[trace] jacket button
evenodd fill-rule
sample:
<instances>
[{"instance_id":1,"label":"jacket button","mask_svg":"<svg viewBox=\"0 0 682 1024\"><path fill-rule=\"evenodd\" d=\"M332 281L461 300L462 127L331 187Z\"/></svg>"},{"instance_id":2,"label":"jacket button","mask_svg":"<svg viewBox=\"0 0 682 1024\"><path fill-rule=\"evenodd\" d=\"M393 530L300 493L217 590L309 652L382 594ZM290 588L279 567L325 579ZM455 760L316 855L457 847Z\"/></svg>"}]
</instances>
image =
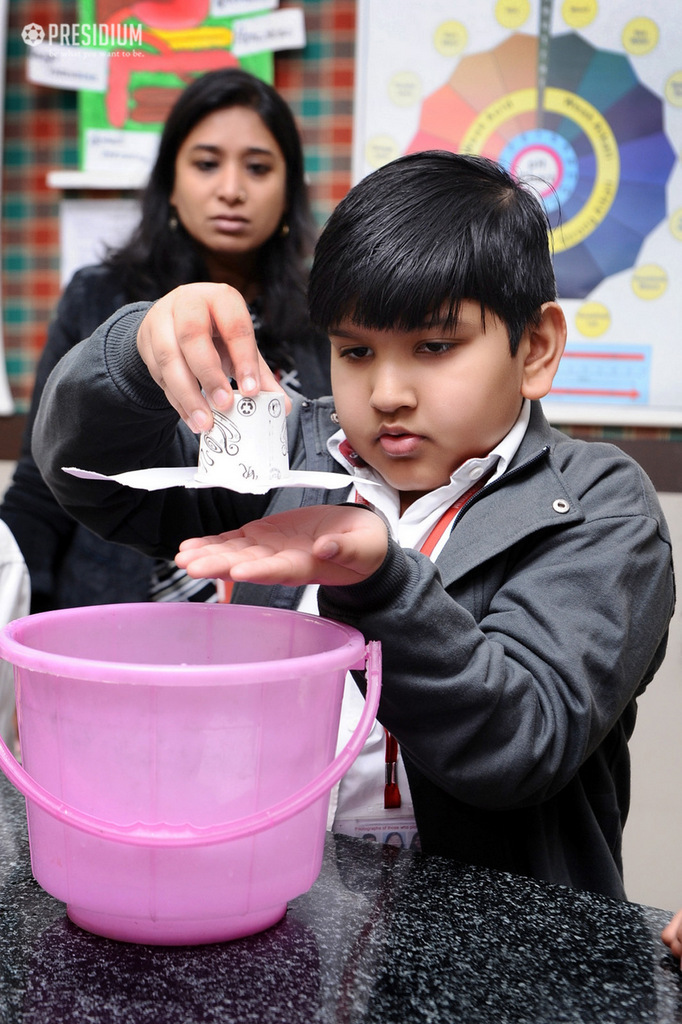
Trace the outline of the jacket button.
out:
<instances>
[{"instance_id":1,"label":"jacket button","mask_svg":"<svg viewBox=\"0 0 682 1024\"><path fill-rule=\"evenodd\" d=\"M570 507L569 502L562 498L553 501L552 506L553 510L558 513L563 514L569 511Z\"/></svg>"}]
</instances>

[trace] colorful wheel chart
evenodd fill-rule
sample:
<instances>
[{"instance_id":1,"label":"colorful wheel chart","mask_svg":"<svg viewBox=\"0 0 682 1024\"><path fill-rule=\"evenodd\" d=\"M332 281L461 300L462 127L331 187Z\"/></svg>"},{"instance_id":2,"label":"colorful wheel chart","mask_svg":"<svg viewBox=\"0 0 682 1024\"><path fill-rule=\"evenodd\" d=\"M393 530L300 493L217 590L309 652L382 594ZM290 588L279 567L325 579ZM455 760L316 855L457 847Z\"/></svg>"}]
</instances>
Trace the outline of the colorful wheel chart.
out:
<instances>
[{"instance_id":1,"label":"colorful wheel chart","mask_svg":"<svg viewBox=\"0 0 682 1024\"><path fill-rule=\"evenodd\" d=\"M662 100L639 81L627 56L595 48L575 32L550 38L546 76L539 82L539 37L516 33L494 49L462 58L448 82L423 101L418 130L406 152L437 148L480 154L499 161L518 177L531 182L543 197L553 232L555 270L561 298L585 298L604 278L632 267L648 234L666 217L666 185L677 157L664 131Z\"/></svg>"}]
</instances>

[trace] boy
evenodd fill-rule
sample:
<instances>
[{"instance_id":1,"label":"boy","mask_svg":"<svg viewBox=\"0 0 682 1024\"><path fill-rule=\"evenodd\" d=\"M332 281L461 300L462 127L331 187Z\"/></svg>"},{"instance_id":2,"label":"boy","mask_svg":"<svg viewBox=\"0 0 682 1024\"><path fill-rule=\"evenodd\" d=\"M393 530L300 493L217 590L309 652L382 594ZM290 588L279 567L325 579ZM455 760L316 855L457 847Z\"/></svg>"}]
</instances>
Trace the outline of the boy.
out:
<instances>
[{"instance_id":1,"label":"boy","mask_svg":"<svg viewBox=\"0 0 682 1024\"><path fill-rule=\"evenodd\" d=\"M60 472L66 464L112 473L143 466L197 463L197 441L173 410L195 431L209 427L212 414L200 386L217 409L231 406L230 376L247 395L276 386L256 355L250 324L235 294L207 284L178 289L154 305L123 309L61 363L49 383L34 434L35 456L47 480L69 512L106 537L169 557L184 539L176 562L193 574L236 580L234 601L296 608L306 586L319 583L319 610L382 642L384 669L379 719L401 745L423 850L622 898L621 835L629 798L628 739L634 725L636 700L662 661L674 597L670 540L653 488L637 465L612 446L575 441L549 428L538 401L550 390L567 332L557 303L544 209L534 194L486 159L424 152L388 164L355 186L333 214L318 243L309 291L312 319L330 333L334 400L293 400L288 422L291 468L332 469L351 475L349 491L277 490L265 496L239 495L221 489L142 492L76 480Z\"/></svg>"}]
</instances>

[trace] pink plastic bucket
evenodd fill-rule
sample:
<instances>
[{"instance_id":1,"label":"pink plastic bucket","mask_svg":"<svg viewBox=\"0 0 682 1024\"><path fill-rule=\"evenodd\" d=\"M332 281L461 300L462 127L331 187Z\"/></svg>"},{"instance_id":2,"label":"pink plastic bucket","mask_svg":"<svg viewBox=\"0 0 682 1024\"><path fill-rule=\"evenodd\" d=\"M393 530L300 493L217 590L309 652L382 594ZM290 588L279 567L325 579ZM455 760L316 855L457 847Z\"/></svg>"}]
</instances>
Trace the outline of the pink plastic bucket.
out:
<instances>
[{"instance_id":1,"label":"pink plastic bucket","mask_svg":"<svg viewBox=\"0 0 682 1024\"><path fill-rule=\"evenodd\" d=\"M88 931L120 940L171 945L221 941L258 932L282 918L288 900L310 889L321 867L330 790L358 755L375 719L380 689L380 646L366 643L358 630L316 616L247 606L148 603L68 609L17 619L0 631L0 655L14 665L22 767L0 740L0 767L26 798L32 870L43 889L67 904L68 917ZM334 759L344 680L349 667L367 667L367 697L363 713L349 744Z\"/></svg>"}]
</instances>

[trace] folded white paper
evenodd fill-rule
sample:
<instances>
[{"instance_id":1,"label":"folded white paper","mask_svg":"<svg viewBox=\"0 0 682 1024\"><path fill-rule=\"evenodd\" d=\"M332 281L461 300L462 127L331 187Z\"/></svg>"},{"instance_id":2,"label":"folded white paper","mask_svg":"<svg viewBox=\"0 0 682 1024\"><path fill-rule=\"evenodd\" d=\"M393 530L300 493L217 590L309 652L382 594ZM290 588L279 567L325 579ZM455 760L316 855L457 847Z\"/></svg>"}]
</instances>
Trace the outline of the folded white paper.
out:
<instances>
[{"instance_id":1,"label":"folded white paper","mask_svg":"<svg viewBox=\"0 0 682 1024\"><path fill-rule=\"evenodd\" d=\"M134 470L112 475L107 475L74 467L62 467L64 472L79 478L93 480L110 480L129 487L151 491L178 486L189 488L203 488L219 486L241 493L263 494L272 489L282 487L338 489L350 486L353 478L339 473L290 470L277 480L265 484L252 479L232 480L228 486L211 481L196 479L197 470L195 467L157 468ZM362 481L369 484L374 481Z\"/></svg>"},{"instance_id":2,"label":"folded white paper","mask_svg":"<svg viewBox=\"0 0 682 1024\"><path fill-rule=\"evenodd\" d=\"M244 480L250 480L250 490L266 490L289 473L288 445L284 401L281 394L264 392L247 397L235 392L233 406L227 414L213 409L213 426L201 434L196 478L200 481L239 490Z\"/></svg>"},{"instance_id":3,"label":"folded white paper","mask_svg":"<svg viewBox=\"0 0 682 1024\"><path fill-rule=\"evenodd\" d=\"M72 467L62 467L64 472L83 479L110 480L129 487L151 491L178 486L189 488L220 487L241 493L263 494L272 489L283 487L338 489L351 486L351 476L340 473L293 470L289 468L284 396L277 392L261 392L254 396L244 396L235 390L233 407L226 413L213 409L213 426L201 434L197 466L157 468L134 470L109 476Z\"/></svg>"}]
</instances>

